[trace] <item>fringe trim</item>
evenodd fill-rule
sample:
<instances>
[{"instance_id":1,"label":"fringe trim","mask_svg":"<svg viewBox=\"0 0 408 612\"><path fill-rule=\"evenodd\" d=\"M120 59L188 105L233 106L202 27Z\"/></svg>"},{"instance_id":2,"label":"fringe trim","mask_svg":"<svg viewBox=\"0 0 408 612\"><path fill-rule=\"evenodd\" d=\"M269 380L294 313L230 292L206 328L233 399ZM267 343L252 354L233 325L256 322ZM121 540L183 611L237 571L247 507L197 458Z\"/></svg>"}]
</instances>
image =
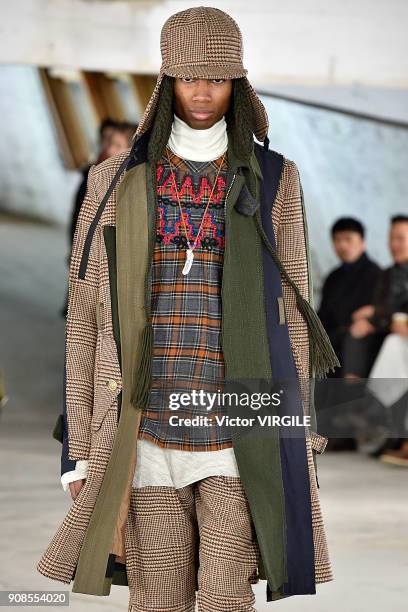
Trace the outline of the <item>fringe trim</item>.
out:
<instances>
[{"instance_id":1,"label":"fringe trim","mask_svg":"<svg viewBox=\"0 0 408 612\"><path fill-rule=\"evenodd\" d=\"M310 356L311 362L317 377L324 378L329 370L334 371L334 367L340 367L340 363L332 346L329 338L317 314L308 301L297 291L296 294L296 303L299 310L307 324L309 329L310 341Z\"/></svg>"},{"instance_id":2,"label":"fringe trim","mask_svg":"<svg viewBox=\"0 0 408 612\"><path fill-rule=\"evenodd\" d=\"M328 371L334 371L334 367L340 367L340 363L319 317L311 305L301 294L299 289L296 284L290 277L279 258L277 253L271 244L265 232L259 217L259 209L254 216L257 229L281 274L294 290L296 297L297 308L302 315L308 327L309 339L310 361L315 374L318 378L325 378Z\"/></svg>"},{"instance_id":3,"label":"fringe trim","mask_svg":"<svg viewBox=\"0 0 408 612\"><path fill-rule=\"evenodd\" d=\"M152 325L149 321L145 326L142 332L140 351L140 357L135 376L135 386L131 402L137 408L147 409L150 397L150 393L152 380L152 344L153 334Z\"/></svg>"}]
</instances>

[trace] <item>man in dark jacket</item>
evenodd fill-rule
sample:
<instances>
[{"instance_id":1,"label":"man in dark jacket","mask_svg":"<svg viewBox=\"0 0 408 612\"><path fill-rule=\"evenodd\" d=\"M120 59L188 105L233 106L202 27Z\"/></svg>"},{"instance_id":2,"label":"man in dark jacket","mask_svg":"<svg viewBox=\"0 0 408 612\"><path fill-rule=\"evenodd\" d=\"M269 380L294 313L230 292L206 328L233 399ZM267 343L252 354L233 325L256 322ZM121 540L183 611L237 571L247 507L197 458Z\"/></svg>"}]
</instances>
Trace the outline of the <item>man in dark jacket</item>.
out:
<instances>
[{"instance_id":1,"label":"man in dark jacket","mask_svg":"<svg viewBox=\"0 0 408 612\"><path fill-rule=\"evenodd\" d=\"M382 272L377 283L371 305L362 308L354 314L354 320L349 333L345 339L343 368L345 375L350 378L367 377L384 339L388 333L400 333L405 324L394 320L394 313L408 313L408 215L397 215L392 218L389 237L389 245L394 264Z\"/></svg>"},{"instance_id":2,"label":"man in dark jacket","mask_svg":"<svg viewBox=\"0 0 408 612\"><path fill-rule=\"evenodd\" d=\"M324 283L322 291L322 297L319 314L341 363L343 362L343 352L342 345L352 323L353 313L362 307L372 303L374 292L380 273L380 267L366 255L365 229L358 220L351 218L340 218L333 225L331 231L334 249L342 263L328 275ZM332 376L339 377L343 375L342 369L336 369Z\"/></svg>"}]
</instances>

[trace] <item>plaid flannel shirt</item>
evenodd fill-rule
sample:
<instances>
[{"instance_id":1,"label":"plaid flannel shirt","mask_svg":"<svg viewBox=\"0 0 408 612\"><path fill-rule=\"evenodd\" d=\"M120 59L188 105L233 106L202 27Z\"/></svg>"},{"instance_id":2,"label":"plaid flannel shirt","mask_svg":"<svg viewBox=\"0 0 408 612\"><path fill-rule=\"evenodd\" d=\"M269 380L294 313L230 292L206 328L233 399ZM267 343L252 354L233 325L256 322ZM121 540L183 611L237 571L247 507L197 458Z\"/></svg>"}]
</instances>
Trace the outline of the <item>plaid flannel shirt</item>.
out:
<instances>
[{"instance_id":1,"label":"plaid flannel shirt","mask_svg":"<svg viewBox=\"0 0 408 612\"><path fill-rule=\"evenodd\" d=\"M230 435L225 428L215 424L215 415L226 414L224 408L216 403L210 411L201 402L169 410L170 393L190 393L194 390L215 393L223 388L224 364L221 343L221 324L222 320L221 287L224 247L224 225L227 163L225 159L218 177L211 202L207 210L194 253L194 259L189 275L182 275L186 254L187 244L175 188L167 157L163 156L157 165L157 190L156 235L151 282L153 342L152 385L149 408L142 415L139 437L148 439L163 447L195 451L218 450L232 446ZM197 235L222 157L210 162L196 162L182 159L169 151L190 244ZM198 416L211 416L213 425L204 424L188 427L171 425L168 417L191 418Z\"/></svg>"}]
</instances>

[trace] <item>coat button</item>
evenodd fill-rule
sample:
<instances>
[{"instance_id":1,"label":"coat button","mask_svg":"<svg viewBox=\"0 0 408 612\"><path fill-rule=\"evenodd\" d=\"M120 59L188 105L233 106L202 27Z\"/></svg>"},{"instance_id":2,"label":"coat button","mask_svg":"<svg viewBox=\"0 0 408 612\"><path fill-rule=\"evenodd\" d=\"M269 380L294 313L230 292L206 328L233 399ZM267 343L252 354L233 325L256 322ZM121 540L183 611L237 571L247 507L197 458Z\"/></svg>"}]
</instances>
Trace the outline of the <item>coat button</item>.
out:
<instances>
[{"instance_id":1,"label":"coat button","mask_svg":"<svg viewBox=\"0 0 408 612\"><path fill-rule=\"evenodd\" d=\"M112 379L107 382L107 387L108 385L109 390L114 391L117 389L118 384L114 379L113 381Z\"/></svg>"}]
</instances>

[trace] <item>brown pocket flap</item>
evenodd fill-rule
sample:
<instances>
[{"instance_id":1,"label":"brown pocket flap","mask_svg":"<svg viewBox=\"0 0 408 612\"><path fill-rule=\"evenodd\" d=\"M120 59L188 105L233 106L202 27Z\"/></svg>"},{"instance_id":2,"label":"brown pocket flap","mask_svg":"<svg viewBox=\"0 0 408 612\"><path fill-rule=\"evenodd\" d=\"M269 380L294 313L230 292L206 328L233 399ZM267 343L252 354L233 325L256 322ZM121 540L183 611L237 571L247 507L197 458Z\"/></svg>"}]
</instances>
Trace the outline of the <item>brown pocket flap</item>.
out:
<instances>
[{"instance_id":1,"label":"brown pocket flap","mask_svg":"<svg viewBox=\"0 0 408 612\"><path fill-rule=\"evenodd\" d=\"M122 389L122 380L116 344L112 334L106 333L101 336L97 360L95 364L95 376L94 397L93 412L91 424L91 429L95 431L100 428L108 410L116 404L117 397Z\"/></svg>"},{"instance_id":2,"label":"brown pocket flap","mask_svg":"<svg viewBox=\"0 0 408 612\"><path fill-rule=\"evenodd\" d=\"M315 432L311 431L310 434L311 445L312 449L318 452L319 453L323 453L327 444L328 440L329 439Z\"/></svg>"}]
</instances>

